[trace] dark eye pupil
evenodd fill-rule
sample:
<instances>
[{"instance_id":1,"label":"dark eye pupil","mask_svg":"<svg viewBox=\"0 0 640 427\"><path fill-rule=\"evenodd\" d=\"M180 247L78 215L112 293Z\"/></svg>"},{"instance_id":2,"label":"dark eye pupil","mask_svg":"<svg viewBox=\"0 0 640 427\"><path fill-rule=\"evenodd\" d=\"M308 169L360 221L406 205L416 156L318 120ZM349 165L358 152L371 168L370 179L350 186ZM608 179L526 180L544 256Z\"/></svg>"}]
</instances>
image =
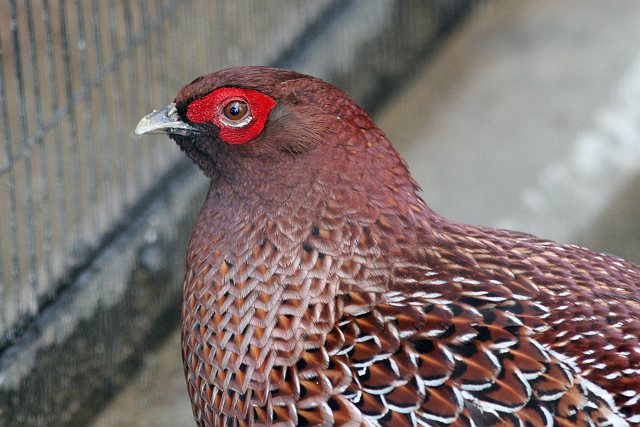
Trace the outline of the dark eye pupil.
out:
<instances>
[{"instance_id":1,"label":"dark eye pupil","mask_svg":"<svg viewBox=\"0 0 640 427\"><path fill-rule=\"evenodd\" d=\"M236 116L240 114L241 110L240 106L235 103L230 106L229 111L232 116Z\"/></svg>"},{"instance_id":2,"label":"dark eye pupil","mask_svg":"<svg viewBox=\"0 0 640 427\"><path fill-rule=\"evenodd\" d=\"M246 102L242 101L232 101L226 105L223 111L225 116L231 120L239 120L243 118L247 115L248 111L248 107Z\"/></svg>"}]
</instances>

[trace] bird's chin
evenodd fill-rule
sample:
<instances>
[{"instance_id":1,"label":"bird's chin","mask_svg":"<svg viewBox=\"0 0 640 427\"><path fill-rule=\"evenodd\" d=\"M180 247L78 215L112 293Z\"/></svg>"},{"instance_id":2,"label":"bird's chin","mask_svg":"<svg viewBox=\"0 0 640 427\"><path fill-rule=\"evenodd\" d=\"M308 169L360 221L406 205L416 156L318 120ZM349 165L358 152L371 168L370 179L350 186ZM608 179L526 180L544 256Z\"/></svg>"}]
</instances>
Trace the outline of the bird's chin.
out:
<instances>
[{"instance_id":1,"label":"bird's chin","mask_svg":"<svg viewBox=\"0 0 640 427\"><path fill-rule=\"evenodd\" d=\"M179 147L207 176L211 177L213 173L214 163L210 153L205 149L208 145L218 143L214 140L212 140L208 137L201 134L195 134L191 133L184 135L176 133L169 135L172 140L174 140Z\"/></svg>"}]
</instances>

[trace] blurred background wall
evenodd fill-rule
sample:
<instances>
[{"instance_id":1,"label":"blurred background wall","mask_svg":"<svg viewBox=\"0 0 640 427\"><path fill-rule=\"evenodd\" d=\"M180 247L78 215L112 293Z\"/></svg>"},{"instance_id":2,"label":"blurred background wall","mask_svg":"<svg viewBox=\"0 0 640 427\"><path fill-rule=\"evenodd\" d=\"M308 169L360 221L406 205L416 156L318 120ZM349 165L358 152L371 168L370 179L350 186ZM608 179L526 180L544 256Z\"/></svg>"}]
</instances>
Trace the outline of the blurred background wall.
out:
<instances>
[{"instance_id":1,"label":"blurred background wall","mask_svg":"<svg viewBox=\"0 0 640 427\"><path fill-rule=\"evenodd\" d=\"M134 138L132 131L141 116L170 102L179 88L200 74L235 64L278 65L319 76L345 89L369 111L407 159L430 207L456 220L531 232L548 238L581 244L640 262L640 4L633 0L619 0L615 8L596 0L522 2L514 0L243 0L133 0L8 0L0 4L0 425L192 426L181 367L178 336L180 289L186 243L206 190L206 181L166 137Z\"/></svg>"}]
</instances>

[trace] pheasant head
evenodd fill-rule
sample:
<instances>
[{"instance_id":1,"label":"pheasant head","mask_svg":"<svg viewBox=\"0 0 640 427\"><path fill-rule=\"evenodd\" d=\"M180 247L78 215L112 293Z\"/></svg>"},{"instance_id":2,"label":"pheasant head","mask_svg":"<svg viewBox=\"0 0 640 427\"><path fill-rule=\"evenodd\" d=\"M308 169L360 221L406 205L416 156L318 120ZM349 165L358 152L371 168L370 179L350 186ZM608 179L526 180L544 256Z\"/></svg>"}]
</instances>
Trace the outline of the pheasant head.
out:
<instances>
[{"instance_id":1,"label":"pheasant head","mask_svg":"<svg viewBox=\"0 0 640 427\"><path fill-rule=\"evenodd\" d=\"M216 181L220 180L233 186L234 191L267 208L290 203L308 206L308 199L325 198L334 188L355 195L367 188L391 194L401 192L415 193L415 185L409 176L405 165L383 134L360 108L342 91L318 79L289 71L264 67L240 67L225 70L198 78L180 90L174 104L145 118L138 127L137 133L166 132L205 173Z\"/></svg>"}]
</instances>

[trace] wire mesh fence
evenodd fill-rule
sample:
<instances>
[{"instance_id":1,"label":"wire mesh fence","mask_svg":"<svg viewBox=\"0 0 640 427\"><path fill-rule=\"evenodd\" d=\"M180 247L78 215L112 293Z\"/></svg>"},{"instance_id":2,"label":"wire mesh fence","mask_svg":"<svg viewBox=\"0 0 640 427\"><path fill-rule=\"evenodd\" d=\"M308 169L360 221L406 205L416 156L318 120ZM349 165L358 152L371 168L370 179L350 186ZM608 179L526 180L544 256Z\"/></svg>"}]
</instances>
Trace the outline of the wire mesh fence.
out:
<instances>
[{"instance_id":1,"label":"wire mesh fence","mask_svg":"<svg viewBox=\"0 0 640 427\"><path fill-rule=\"evenodd\" d=\"M9 0L0 4L0 203L0 347L9 341L14 333L64 286L73 271L90 262L92 255L119 224L127 219L127 210L177 162L177 149L170 144L133 140L132 130L140 116L151 106L160 106L172 99L177 89L188 80L202 73L237 63L270 63L285 45L291 44L310 21L333 4L329 0L275 1L263 8L257 1L158 0L112 1L90 0Z\"/></svg>"}]
</instances>

